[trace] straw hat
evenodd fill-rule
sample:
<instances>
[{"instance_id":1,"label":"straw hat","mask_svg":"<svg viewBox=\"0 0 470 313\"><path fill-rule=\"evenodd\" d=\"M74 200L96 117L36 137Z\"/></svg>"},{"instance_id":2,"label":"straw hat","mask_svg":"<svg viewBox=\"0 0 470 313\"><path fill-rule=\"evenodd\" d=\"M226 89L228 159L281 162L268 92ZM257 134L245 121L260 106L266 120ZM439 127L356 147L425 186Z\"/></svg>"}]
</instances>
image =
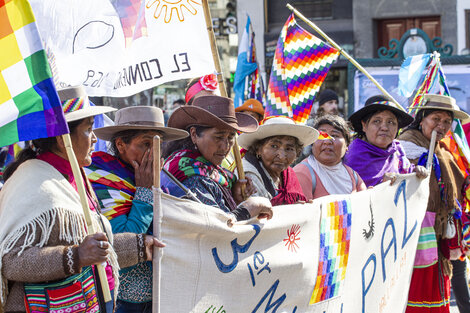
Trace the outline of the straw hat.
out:
<instances>
[{"instance_id":1,"label":"straw hat","mask_svg":"<svg viewBox=\"0 0 470 313\"><path fill-rule=\"evenodd\" d=\"M117 132L128 130L154 130L159 132L162 136L162 140L167 141L182 139L188 136L187 132L183 130L164 126L164 118L162 110L160 108L149 106L133 106L129 107L123 108L116 112L115 123L113 126L108 126L100 128L94 129L94 131L97 137L104 140L110 141Z\"/></svg>"},{"instance_id":2,"label":"straw hat","mask_svg":"<svg viewBox=\"0 0 470 313\"><path fill-rule=\"evenodd\" d=\"M236 113L234 108L233 101L229 98L213 95L208 96L201 96L196 98L192 105L188 105L182 106L173 112L168 121L168 126L174 127L180 129L186 129L190 126L197 125L215 127L222 129L227 129L244 132L254 132L258 127L258 123L255 118L243 113Z\"/></svg>"},{"instance_id":3,"label":"straw hat","mask_svg":"<svg viewBox=\"0 0 470 313\"><path fill-rule=\"evenodd\" d=\"M263 124L259 126L258 131L251 133L243 133L238 138L238 142L241 147L247 149L256 142L265 138L276 136L291 136L297 138L302 145L306 146L311 144L317 140L319 133L317 130L309 126L297 124L290 118L285 116L276 116L265 119Z\"/></svg>"},{"instance_id":4,"label":"straw hat","mask_svg":"<svg viewBox=\"0 0 470 313\"><path fill-rule=\"evenodd\" d=\"M104 106L96 106L90 102L88 96L84 90L83 86L75 86L57 90L62 106L64 113L65 118L67 122L71 122L109 112L116 111L116 109L112 107Z\"/></svg>"},{"instance_id":5,"label":"straw hat","mask_svg":"<svg viewBox=\"0 0 470 313\"><path fill-rule=\"evenodd\" d=\"M457 106L456 101L453 97L443 95L431 94L423 95L423 102L421 106L416 110L418 111L422 110L431 109L441 110L453 112L454 117L461 120L465 120L470 118L470 115L463 111Z\"/></svg>"},{"instance_id":6,"label":"straw hat","mask_svg":"<svg viewBox=\"0 0 470 313\"><path fill-rule=\"evenodd\" d=\"M254 112L262 116L263 117L265 111L261 102L255 99L248 99L240 106L235 109L236 113L237 112L249 111Z\"/></svg>"},{"instance_id":7,"label":"straw hat","mask_svg":"<svg viewBox=\"0 0 470 313\"><path fill-rule=\"evenodd\" d=\"M369 98L366 102L364 107L357 111L352 114L349 119L353 127L356 132L362 131L362 121L368 114L380 111L387 110L391 111L397 118L398 122L398 127L402 128L410 124L414 120L413 117L404 111L393 101L387 97L380 95Z\"/></svg>"}]
</instances>

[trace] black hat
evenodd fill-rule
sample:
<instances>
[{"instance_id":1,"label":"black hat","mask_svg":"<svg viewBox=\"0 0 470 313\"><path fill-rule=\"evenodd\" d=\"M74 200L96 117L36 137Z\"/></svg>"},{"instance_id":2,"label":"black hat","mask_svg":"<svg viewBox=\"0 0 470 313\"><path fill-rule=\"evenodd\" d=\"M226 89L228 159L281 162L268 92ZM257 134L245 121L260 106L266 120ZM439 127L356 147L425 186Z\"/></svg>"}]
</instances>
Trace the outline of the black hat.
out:
<instances>
[{"instance_id":1,"label":"black hat","mask_svg":"<svg viewBox=\"0 0 470 313\"><path fill-rule=\"evenodd\" d=\"M349 121L351 122L353 127L356 132L362 131L362 125L361 121L368 115L379 111L388 110L392 112L397 118L398 122L398 127L402 128L410 124L414 120L413 117L400 108L394 101L387 97L382 95L377 95L369 98L366 102L363 108L355 112L349 117Z\"/></svg>"},{"instance_id":2,"label":"black hat","mask_svg":"<svg viewBox=\"0 0 470 313\"><path fill-rule=\"evenodd\" d=\"M338 101L338 96L336 92L330 89L326 89L318 96L319 106L320 106L329 101L334 100Z\"/></svg>"}]
</instances>

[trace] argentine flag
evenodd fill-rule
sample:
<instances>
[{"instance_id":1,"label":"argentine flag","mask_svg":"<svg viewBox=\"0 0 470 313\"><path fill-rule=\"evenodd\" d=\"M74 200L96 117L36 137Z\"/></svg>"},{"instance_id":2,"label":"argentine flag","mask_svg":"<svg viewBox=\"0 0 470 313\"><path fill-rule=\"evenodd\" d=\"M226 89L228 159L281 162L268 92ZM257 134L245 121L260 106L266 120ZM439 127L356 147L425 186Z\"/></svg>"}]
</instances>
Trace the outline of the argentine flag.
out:
<instances>
[{"instance_id":1,"label":"argentine flag","mask_svg":"<svg viewBox=\"0 0 470 313\"><path fill-rule=\"evenodd\" d=\"M246 26L242 35L241 40L239 46L237 64L234 81L234 89L235 95L234 104L235 108L240 106L244 103L245 99L246 78L256 70L258 66L256 62L249 62L250 54L250 44L251 40L250 36L252 35L251 28L251 23L250 18L251 17L247 16L247 21Z\"/></svg>"},{"instance_id":2,"label":"argentine flag","mask_svg":"<svg viewBox=\"0 0 470 313\"><path fill-rule=\"evenodd\" d=\"M399 84L398 88L400 96L410 97L413 93L416 88L425 68L429 61L431 54L423 54L407 57L400 68L399 77Z\"/></svg>"}]
</instances>

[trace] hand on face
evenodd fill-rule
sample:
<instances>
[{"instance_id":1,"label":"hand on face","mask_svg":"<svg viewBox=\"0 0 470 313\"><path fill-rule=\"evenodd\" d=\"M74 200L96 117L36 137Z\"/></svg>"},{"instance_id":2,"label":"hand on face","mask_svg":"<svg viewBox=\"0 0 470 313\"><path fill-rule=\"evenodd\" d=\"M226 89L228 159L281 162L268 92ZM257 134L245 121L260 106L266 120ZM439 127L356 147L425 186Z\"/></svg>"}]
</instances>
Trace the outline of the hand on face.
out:
<instances>
[{"instance_id":1,"label":"hand on face","mask_svg":"<svg viewBox=\"0 0 470 313\"><path fill-rule=\"evenodd\" d=\"M257 153L261 159L263 165L271 176L276 179L280 177L281 173L285 170L294 162L297 155L295 138L290 136L274 136L266 141L258 150Z\"/></svg>"},{"instance_id":2,"label":"hand on face","mask_svg":"<svg viewBox=\"0 0 470 313\"><path fill-rule=\"evenodd\" d=\"M317 161L323 164L328 166L332 166L337 164L341 162L342 158L346 152L347 148L345 139L341 131L337 129L331 125L327 124L323 124L318 126L318 130L328 133L334 140L330 139L322 140L317 140L312 146L312 153Z\"/></svg>"},{"instance_id":3,"label":"hand on face","mask_svg":"<svg viewBox=\"0 0 470 313\"><path fill-rule=\"evenodd\" d=\"M361 121L363 130L366 135L366 140L371 144L385 150L392 143L396 136L398 131L398 121L396 117L391 111L387 110L375 114L367 121Z\"/></svg>"},{"instance_id":4,"label":"hand on face","mask_svg":"<svg viewBox=\"0 0 470 313\"><path fill-rule=\"evenodd\" d=\"M134 168L135 172L136 186L151 188L153 181L153 154L152 150L153 146L153 137L159 132L151 130L139 134L131 139L129 143L125 143L122 138L116 138L116 145L119 151L119 157Z\"/></svg>"},{"instance_id":5,"label":"hand on face","mask_svg":"<svg viewBox=\"0 0 470 313\"><path fill-rule=\"evenodd\" d=\"M420 124L423 135L429 140L431 139L432 131L435 129L437 133L436 137L436 141L443 139L452 126L452 115L447 111L434 111L422 119Z\"/></svg>"}]
</instances>

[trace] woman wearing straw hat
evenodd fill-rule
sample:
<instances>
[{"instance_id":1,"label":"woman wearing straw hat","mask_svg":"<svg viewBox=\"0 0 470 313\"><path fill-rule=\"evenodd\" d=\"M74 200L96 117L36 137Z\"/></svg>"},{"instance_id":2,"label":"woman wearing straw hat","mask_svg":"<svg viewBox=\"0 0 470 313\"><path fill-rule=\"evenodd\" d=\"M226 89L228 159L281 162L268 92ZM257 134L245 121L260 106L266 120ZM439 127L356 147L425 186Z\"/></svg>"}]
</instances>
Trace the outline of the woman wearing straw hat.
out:
<instances>
[{"instance_id":1,"label":"woman wearing straw hat","mask_svg":"<svg viewBox=\"0 0 470 313\"><path fill-rule=\"evenodd\" d=\"M434 245L430 246L428 238L426 249L422 250L419 244L415 260L415 264L409 292L407 312L449 312L450 283L448 278L452 273L453 264L460 272L452 278L452 284L456 297L460 312L469 312L468 286L465 277L465 261L461 262L458 258L465 259L465 247L461 244L462 223L459 217L462 213L460 208L465 206L461 190L469 183L465 180L465 173L461 170L452 154L447 150L443 140L445 136L450 129L454 118L463 120L470 116L466 113L460 110L452 97L440 95L423 95L423 103L419 108L414 121L399 137L409 159L415 164L425 164L433 130L437 132L436 139L435 156L429 184L430 191L426 216L429 225L426 229L422 225L422 230L428 230L427 236L434 238Z\"/></svg>"},{"instance_id":2,"label":"woman wearing straw hat","mask_svg":"<svg viewBox=\"0 0 470 313\"><path fill-rule=\"evenodd\" d=\"M117 111L114 125L95 129L95 134L99 138L110 142L110 154L101 151L93 154L92 163L86 170L87 175L97 195L102 210L102 214L109 219L114 233L128 232L137 233L149 233L151 223L153 219L153 195L151 190L153 182L153 160L152 149L154 136L159 135L163 141L170 141L184 138L188 136L188 132L178 129L165 127L163 113L161 109L149 106L134 106L121 109ZM152 288L152 270L149 262L141 262L134 266L122 269L120 273L121 284L118 295L118 299L116 312L151 312Z\"/></svg>"},{"instance_id":3,"label":"woman wearing straw hat","mask_svg":"<svg viewBox=\"0 0 470 313\"><path fill-rule=\"evenodd\" d=\"M402 174L414 172L415 168L406 157L405 153L399 141L395 139L399 129L408 125L413 121L413 117L397 107L397 106L392 100L380 95L371 97L366 101L365 106L351 115L349 119L356 133L356 137L351 144L344 158L344 163L357 172L362 178L368 187L377 185L382 182L385 175L391 173ZM424 168L420 167L417 169L419 177L425 177L426 175Z\"/></svg>"},{"instance_id":4,"label":"woman wearing straw hat","mask_svg":"<svg viewBox=\"0 0 470 313\"><path fill-rule=\"evenodd\" d=\"M218 96L201 96L194 100L193 105L181 107L175 111L169 119L168 126L186 130L191 134L181 145L178 150L173 152L166 160L164 167L167 170L188 188L194 192L199 200L205 204L217 207L226 212L234 214L237 220L247 219L251 217L261 216L272 217L272 212L270 202L260 197L250 197L244 201L241 192L241 182L237 180L233 173L220 166L232 147L237 131L246 132L253 132L259 127L254 117L241 113L236 113L231 99ZM245 192L248 196L254 191L252 186L248 181ZM181 195L179 188L170 188L170 193L177 196Z\"/></svg>"},{"instance_id":5,"label":"woman wearing straw hat","mask_svg":"<svg viewBox=\"0 0 470 313\"><path fill-rule=\"evenodd\" d=\"M98 280L93 279L94 265L105 263L108 283L111 291L117 290L119 282L117 272L120 266L125 267L133 265L142 259L150 261L153 245L164 246L150 235L127 233L113 235L108 221L98 213L99 209L94 193L85 176L85 188L87 192L87 199L92 212L92 222L96 229L105 231L87 236L87 226L77 190L77 185L66 152L62 136L33 140L34 148L24 149L15 161L5 171L6 182L0 194L0 311L9 312L25 312L59 310L74 312L78 310L88 310L112 313L114 304L112 300L105 304L102 299ZM59 91L74 150L80 168L91 164L91 155L96 138L92 129L94 116L115 110L113 108L100 106L90 106L87 95L81 87L73 87ZM71 302L70 294L75 295Z\"/></svg>"},{"instance_id":6,"label":"woman wearing straw hat","mask_svg":"<svg viewBox=\"0 0 470 313\"><path fill-rule=\"evenodd\" d=\"M308 145L314 142L318 136L318 131L311 127L297 124L290 118L285 116L273 116L265 119L263 124L259 127L257 131L252 133L244 133L240 135L238 140L240 145L248 150L243 160L243 166L246 177L250 177L256 188L256 195L268 198L273 205L290 204L306 200L294 171L290 166L295 160L301 152L304 145Z\"/></svg>"}]
</instances>

